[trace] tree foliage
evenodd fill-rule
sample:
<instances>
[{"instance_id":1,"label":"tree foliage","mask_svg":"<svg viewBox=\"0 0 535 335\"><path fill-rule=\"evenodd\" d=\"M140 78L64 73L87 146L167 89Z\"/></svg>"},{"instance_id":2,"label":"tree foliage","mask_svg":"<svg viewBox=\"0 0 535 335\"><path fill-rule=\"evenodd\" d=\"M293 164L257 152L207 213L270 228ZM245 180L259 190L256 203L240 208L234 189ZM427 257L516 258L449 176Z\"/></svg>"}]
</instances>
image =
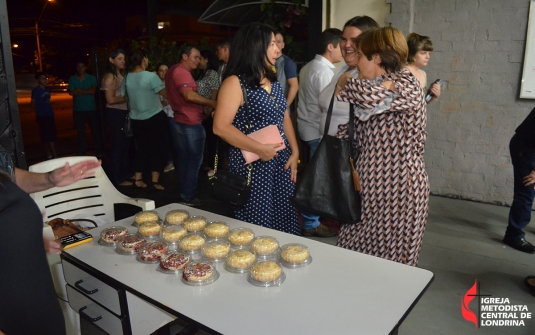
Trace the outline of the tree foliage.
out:
<instances>
[{"instance_id":1,"label":"tree foliage","mask_svg":"<svg viewBox=\"0 0 535 335\"><path fill-rule=\"evenodd\" d=\"M301 60L303 56L303 45L300 41L307 41L307 21L308 7L304 6L306 0L292 0L292 4L281 4L276 0L270 0L267 2L261 4L261 9L265 14L266 17L264 22L274 27L281 32L285 40L285 53L291 58L295 60Z\"/></svg>"},{"instance_id":2,"label":"tree foliage","mask_svg":"<svg viewBox=\"0 0 535 335\"><path fill-rule=\"evenodd\" d=\"M157 66L160 64L165 64L170 67L180 61L180 51L185 44L179 45L173 41L167 41L162 39L153 38L149 40L143 40L139 42L134 40L131 43L130 48L131 50L142 49L147 52L149 63L147 71L155 71Z\"/></svg>"}]
</instances>

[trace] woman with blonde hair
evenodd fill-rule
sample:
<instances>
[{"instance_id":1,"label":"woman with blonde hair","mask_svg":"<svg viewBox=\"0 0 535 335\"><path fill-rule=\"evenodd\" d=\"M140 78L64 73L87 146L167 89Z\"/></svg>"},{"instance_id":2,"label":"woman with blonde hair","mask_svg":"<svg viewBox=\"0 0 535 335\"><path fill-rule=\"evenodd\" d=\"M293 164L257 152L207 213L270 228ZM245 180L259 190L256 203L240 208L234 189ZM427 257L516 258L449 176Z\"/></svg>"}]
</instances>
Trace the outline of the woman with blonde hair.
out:
<instances>
[{"instance_id":1,"label":"woman with blonde hair","mask_svg":"<svg viewBox=\"0 0 535 335\"><path fill-rule=\"evenodd\" d=\"M361 179L362 214L360 223L353 225L342 225L337 245L349 249L416 267L428 213L429 187L423 156L426 137L426 105L423 91L417 79L404 67L407 61L408 49L405 39L400 31L393 27L385 27L364 32L356 39L358 78L354 78L349 74L344 74L338 81L338 99L355 105L355 130L353 134L347 134L347 125L340 125L337 136L342 137L350 136L354 145L361 153L355 165Z\"/></svg>"}]
</instances>

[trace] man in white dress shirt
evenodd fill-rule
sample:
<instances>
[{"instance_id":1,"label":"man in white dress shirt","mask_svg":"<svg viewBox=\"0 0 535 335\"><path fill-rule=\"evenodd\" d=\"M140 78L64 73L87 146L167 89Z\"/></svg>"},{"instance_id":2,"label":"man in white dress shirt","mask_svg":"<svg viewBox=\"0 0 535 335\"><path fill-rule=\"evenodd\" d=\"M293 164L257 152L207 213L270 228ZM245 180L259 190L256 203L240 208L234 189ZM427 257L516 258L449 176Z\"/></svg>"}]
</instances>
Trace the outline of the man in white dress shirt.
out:
<instances>
[{"instance_id":1,"label":"man in white dress shirt","mask_svg":"<svg viewBox=\"0 0 535 335\"><path fill-rule=\"evenodd\" d=\"M321 110L318 103L319 94L331 81L334 75L334 64L343 60L340 48L340 42L342 38L342 31L335 28L325 29L320 36L318 43L318 53L313 60L306 64L301 70L299 76L299 83L300 87L298 95L297 120L298 131L301 139L306 142L309 148L309 157L312 157L320 141L320 135L319 126L321 119ZM328 237L335 235L335 231L319 222L319 216L309 213L303 212L303 235L308 236Z\"/></svg>"}]
</instances>

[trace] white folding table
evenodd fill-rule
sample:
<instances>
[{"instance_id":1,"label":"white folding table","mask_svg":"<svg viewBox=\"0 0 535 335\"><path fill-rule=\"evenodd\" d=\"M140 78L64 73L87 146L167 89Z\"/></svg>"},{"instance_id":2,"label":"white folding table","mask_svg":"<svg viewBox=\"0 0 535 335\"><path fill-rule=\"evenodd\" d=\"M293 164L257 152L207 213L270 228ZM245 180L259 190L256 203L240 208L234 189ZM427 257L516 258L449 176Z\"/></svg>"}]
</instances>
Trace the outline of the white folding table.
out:
<instances>
[{"instance_id":1,"label":"white folding table","mask_svg":"<svg viewBox=\"0 0 535 335\"><path fill-rule=\"evenodd\" d=\"M126 290L131 332L135 334L154 329L176 317L195 322L206 331L220 334L243 335L349 334L380 335L393 334L431 283L434 276L432 272L367 255L308 239L257 226L223 216L173 203L157 209L162 219L170 209L187 209L191 215L201 215L212 221L225 221L231 228L242 227L252 228L256 236L266 235L274 236L281 245L288 243L301 243L308 246L313 260L309 266L295 269L283 268L287 278L280 287L256 287L246 281L246 274L234 274L226 271L220 263L216 267L221 277L211 285L197 287L189 286L182 283L179 276L169 275L156 271L157 265L140 263L132 256L119 255L111 248L98 245L97 240L104 226L91 230L95 240L63 251L63 258L104 282ZM133 217L112 224L128 227L133 233L137 229L132 226ZM152 311L144 313L145 306L150 306ZM145 315L154 319L152 323L147 321Z\"/></svg>"}]
</instances>

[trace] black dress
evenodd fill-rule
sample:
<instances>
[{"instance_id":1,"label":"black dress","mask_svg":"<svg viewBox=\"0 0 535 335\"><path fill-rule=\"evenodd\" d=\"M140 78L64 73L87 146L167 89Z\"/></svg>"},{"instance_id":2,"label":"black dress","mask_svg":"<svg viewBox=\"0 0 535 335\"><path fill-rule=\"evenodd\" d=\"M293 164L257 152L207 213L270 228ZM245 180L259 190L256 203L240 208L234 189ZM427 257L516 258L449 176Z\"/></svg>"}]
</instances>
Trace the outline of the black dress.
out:
<instances>
[{"instance_id":1,"label":"black dress","mask_svg":"<svg viewBox=\"0 0 535 335\"><path fill-rule=\"evenodd\" d=\"M37 205L30 197L3 174L0 178L0 330L8 335L26 334L39 335L59 335L66 334L64 318L56 294L45 252L43 240L42 217Z\"/></svg>"}]
</instances>

